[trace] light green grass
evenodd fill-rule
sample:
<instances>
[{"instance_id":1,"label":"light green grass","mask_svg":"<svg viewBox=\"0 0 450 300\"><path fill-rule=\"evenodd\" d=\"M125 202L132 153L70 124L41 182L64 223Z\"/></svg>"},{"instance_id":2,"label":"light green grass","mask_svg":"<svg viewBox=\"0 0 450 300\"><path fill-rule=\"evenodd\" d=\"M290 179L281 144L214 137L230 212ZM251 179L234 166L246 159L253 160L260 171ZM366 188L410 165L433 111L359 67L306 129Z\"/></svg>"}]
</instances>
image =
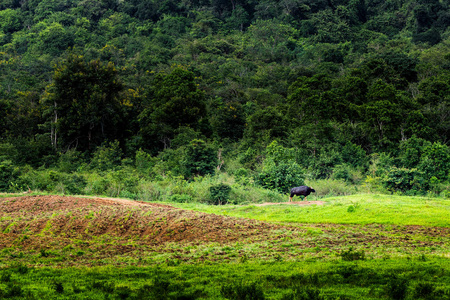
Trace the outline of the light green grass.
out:
<instances>
[{"instance_id":1,"label":"light green grass","mask_svg":"<svg viewBox=\"0 0 450 300\"><path fill-rule=\"evenodd\" d=\"M211 206L199 204L173 204L178 207L186 209L236 217L248 218L271 222L296 223L321 223L344 224L371 224L414 225L450 227L450 200L439 198L414 197L387 195L365 194L355 195L317 199L324 202L324 205L312 205L304 206L283 204L279 205L261 206L252 205L238 206L229 205L219 206Z\"/></svg>"}]
</instances>

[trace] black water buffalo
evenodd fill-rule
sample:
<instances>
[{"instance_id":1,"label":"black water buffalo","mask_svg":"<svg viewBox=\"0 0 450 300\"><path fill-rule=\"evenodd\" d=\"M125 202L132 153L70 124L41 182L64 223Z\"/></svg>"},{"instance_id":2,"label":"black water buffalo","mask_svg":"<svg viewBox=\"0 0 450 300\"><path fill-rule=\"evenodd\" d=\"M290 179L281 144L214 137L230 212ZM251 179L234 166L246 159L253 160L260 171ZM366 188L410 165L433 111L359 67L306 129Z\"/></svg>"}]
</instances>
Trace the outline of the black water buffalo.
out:
<instances>
[{"instance_id":1,"label":"black water buffalo","mask_svg":"<svg viewBox=\"0 0 450 300\"><path fill-rule=\"evenodd\" d=\"M299 196L303 195L304 196L304 200L306 200L306 198L311 192L315 192L316 191L312 188L307 186L298 186L300 187L295 187L291 189L290 193L290 197L289 201L292 201L293 196L295 195Z\"/></svg>"}]
</instances>

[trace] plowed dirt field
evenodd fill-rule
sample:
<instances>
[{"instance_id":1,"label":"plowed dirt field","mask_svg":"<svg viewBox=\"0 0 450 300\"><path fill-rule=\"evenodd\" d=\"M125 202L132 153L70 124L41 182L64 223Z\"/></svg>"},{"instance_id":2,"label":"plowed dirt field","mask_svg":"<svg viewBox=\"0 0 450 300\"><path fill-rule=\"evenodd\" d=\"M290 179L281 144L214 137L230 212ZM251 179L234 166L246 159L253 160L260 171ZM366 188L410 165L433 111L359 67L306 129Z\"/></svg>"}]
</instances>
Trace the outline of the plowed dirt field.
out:
<instances>
[{"instance_id":1,"label":"plowed dirt field","mask_svg":"<svg viewBox=\"0 0 450 300\"><path fill-rule=\"evenodd\" d=\"M262 260L285 259L335 259L351 247L356 250L364 250L367 256L378 257L426 254L445 254L450 244L450 229L413 226L405 226L318 224L279 225L252 220L215 215L179 209L166 205L118 199L86 198L63 196L24 196L11 198L0 198L0 267L18 262L35 265L78 265L171 263L203 261L243 260L254 259Z\"/></svg>"}]
</instances>

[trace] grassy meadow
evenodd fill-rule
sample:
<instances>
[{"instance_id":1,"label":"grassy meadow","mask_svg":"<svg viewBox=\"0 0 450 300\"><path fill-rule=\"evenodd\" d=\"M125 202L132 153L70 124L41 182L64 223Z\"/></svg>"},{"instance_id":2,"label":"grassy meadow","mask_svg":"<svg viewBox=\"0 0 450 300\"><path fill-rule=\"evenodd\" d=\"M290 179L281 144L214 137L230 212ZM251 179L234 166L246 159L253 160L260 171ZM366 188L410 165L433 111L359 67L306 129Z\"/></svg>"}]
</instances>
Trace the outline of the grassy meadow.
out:
<instances>
[{"instance_id":1,"label":"grassy meadow","mask_svg":"<svg viewBox=\"0 0 450 300\"><path fill-rule=\"evenodd\" d=\"M414 225L446 227L450 227L450 200L443 200L442 198L414 197L374 194L359 194L346 196L321 198L309 196L308 201L320 200L324 204L302 205L289 205L288 201L283 204L266 206L246 205L232 205L216 206L196 204L173 204L180 208L236 217L256 219L262 221L282 223L319 223L342 224L358 224L362 225L369 224ZM300 198L294 198L293 201L300 201Z\"/></svg>"},{"instance_id":2,"label":"grassy meadow","mask_svg":"<svg viewBox=\"0 0 450 300\"><path fill-rule=\"evenodd\" d=\"M238 220L232 231L244 231L240 238L229 242L220 242L201 238L202 232L198 232L199 241L166 243L157 246L139 242L145 238L128 236L121 240L106 235L102 236L78 237L68 246L58 250L56 239L64 237L64 233L57 236L49 230L36 234L37 238L56 238L43 250L26 250L24 240L35 238L29 229L26 234L18 233L15 241L0 250L0 298L11 299L281 299L450 299L450 199L369 194L357 194L337 197L308 197L308 201L321 204L305 205L262 205L256 204L215 206L196 203L159 203L206 215L214 215L210 222L215 222L223 217ZM133 250L105 255L99 255L104 243L127 247ZM84 217L79 207L80 218L89 220L90 228L96 225L95 208L86 207ZM244 226L247 219L267 222L275 227L260 235L257 223ZM9 222L0 235L5 239L16 224L26 217L21 216L13 220L0 219ZM153 211L140 214L135 207L132 214L136 219L148 215ZM58 217L58 212L46 214L49 224ZM201 224L220 230L220 223ZM176 222L194 222L186 216ZM159 220L168 222L169 214ZM120 226L128 226L122 218ZM256 233L250 234L249 228L254 228Z\"/></svg>"}]
</instances>

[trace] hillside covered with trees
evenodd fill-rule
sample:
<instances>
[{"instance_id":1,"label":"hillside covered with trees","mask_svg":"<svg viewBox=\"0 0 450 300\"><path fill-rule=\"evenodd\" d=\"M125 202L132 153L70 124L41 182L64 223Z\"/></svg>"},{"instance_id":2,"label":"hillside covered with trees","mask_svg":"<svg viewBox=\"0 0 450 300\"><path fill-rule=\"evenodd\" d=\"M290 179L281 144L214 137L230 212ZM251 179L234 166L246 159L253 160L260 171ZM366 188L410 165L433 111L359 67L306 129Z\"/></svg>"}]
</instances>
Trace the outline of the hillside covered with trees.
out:
<instances>
[{"instance_id":1,"label":"hillside covered with trees","mask_svg":"<svg viewBox=\"0 0 450 300\"><path fill-rule=\"evenodd\" d=\"M183 188L183 184L217 173L231 175L234 188L256 186L283 193L294 185L326 179L403 193L432 193L448 196L450 162L450 2L446 0L261 0L138 0L8 0L0 2L0 191L20 191L32 189L71 193L93 193L142 198L145 191L159 198L155 183L168 179L180 182L169 194L179 200L196 198L196 191ZM217 194L228 192L227 185L217 185Z\"/></svg>"}]
</instances>

